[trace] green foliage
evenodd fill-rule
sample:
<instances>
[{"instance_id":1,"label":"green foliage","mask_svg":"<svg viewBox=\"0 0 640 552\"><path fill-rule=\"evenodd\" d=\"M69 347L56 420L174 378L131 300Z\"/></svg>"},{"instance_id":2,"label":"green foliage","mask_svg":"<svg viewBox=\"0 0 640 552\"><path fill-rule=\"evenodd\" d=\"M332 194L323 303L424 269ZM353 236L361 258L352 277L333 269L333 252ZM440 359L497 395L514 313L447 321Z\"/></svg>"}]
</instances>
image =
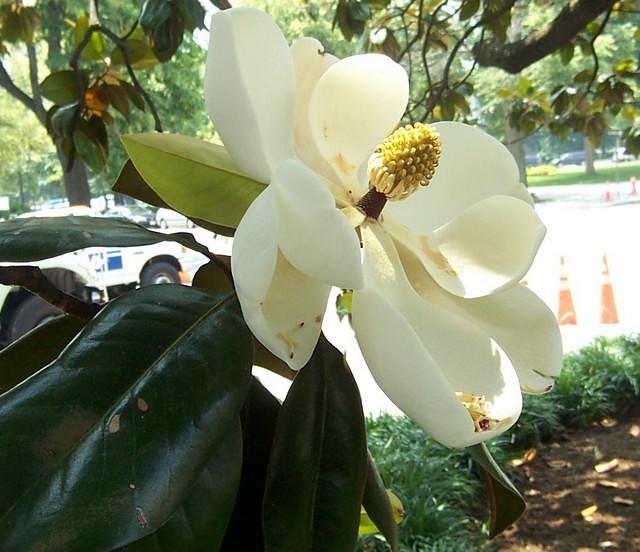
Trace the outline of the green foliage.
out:
<instances>
[{"instance_id":1,"label":"green foliage","mask_svg":"<svg viewBox=\"0 0 640 552\"><path fill-rule=\"evenodd\" d=\"M6 546L34 548L46 546L49 551L110 550L156 531L186 501L194 500L191 490L211 462L219 462L219 448L237 418L250 382L251 337L239 314L239 306L233 296L218 296L182 286L149 286L109 303L53 363L23 384L2 395L0 402L3 445L0 452L2 468L11 468L11 483L3 485L0 495L0 539ZM217 496L206 493L205 501L191 506L192 511L226 508L227 517L232 513L234 488ZM47 514L38 518L37 531L31 531L34 509ZM225 530L224 515L219 514L218 539ZM225 469L225 486L239 480ZM237 460L229 468L239 467L240 448L236 446ZM34 446L39 442L47 451ZM225 494L230 500L219 502Z\"/></svg>"},{"instance_id":2,"label":"green foliage","mask_svg":"<svg viewBox=\"0 0 640 552\"><path fill-rule=\"evenodd\" d=\"M40 326L35 328L27 335L0 351L0 394L7 391L57 358L60 353L77 333L84 327L85 322L66 315L51 320Z\"/></svg>"},{"instance_id":3,"label":"green foliage","mask_svg":"<svg viewBox=\"0 0 640 552\"><path fill-rule=\"evenodd\" d=\"M123 141L134 166L147 184L162 200L187 216L205 220L227 229L224 233L229 234L231 229L236 228L245 211L258 194L264 189L264 185L241 173L235 166L224 148L215 144L180 135L170 134L141 134L123 136Z\"/></svg>"},{"instance_id":4,"label":"green foliage","mask_svg":"<svg viewBox=\"0 0 640 552\"><path fill-rule=\"evenodd\" d=\"M407 547L422 545L453 535L463 535L469 543L482 539L480 522L470 517L469 505L476 500L481 488L481 482L473 476L467 453L463 450L452 450L432 441L416 423L405 417L396 418L388 414L367 421L367 433L368 445L386 486L395 492L402 502L407 516L400 528L400 540Z\"/></svg>"},{"instance_id":5,"label":"green foliage","mask_svg":"<svg viewBox=\"0 0 640 552\"><path fill-rule=\"evenodd\" d=\"M562 397L562 408L559 413L560 420L567 426L583 426L602 417L619 415L625 412L640 396L640 339L623 337L611 340L599 338L593 344L566 356L564 369L557 381L554 393Z\"/></svg>"},{"instance_id":6,"label":"green foliage","mask_svg":"<svg viewBox=\"0 0 640 552\"><path fill-rule=\"evenodd\" d=\"M282 406L275 432L266 480L264 502L264 527L265 549L286 552L297 552L303 550L351 550L356 541L367 472L366 440L363 414L357 384L339 352L321 335L312 359L294 380L291 389Z\"/></svg>"},{"instance_id":7,"label":"green foliage","mask_svg":"<svg viewBox=\"0 0 640 552\"><path fill-rule=\"evenodd\" d=\"M117 218L102 218L82 216L63 217L23 218L0 222L0 262L31 262L49 258L66 253L90 247L120 247L148 245L165 241L174 241L188 248L207 254L208 250L197 242L190 233L169 234L151 231L136 224Z\"/></svg>"}]
</instances>

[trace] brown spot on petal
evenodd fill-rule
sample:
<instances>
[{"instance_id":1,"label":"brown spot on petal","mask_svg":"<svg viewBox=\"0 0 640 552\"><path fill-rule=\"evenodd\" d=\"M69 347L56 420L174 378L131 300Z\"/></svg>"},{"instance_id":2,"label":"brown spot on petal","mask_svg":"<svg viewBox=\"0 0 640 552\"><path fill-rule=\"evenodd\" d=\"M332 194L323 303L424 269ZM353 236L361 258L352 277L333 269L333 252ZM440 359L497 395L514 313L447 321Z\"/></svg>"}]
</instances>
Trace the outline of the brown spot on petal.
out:
<instances>
[{"instance_id":1,"label":"brown spot on petal","mask_svg":"<svg viewBox=\"0 0 640 552\"><path fill-rule=\"evenodd\" d=\"M424 235L420 235L418 239L421 250L430 261L440 269L452 276L457 276L457 272L453 269L444 255L440 251L436 251L430 246L428 237Z\"/></svg>"},{"instance_id":2,"label":"brown spot on petal","mask_svg":"<svg viewBox=\"0 0 640 552\"><path fill-rule=\"evenodd\" d=\"M339 153L333 159L334 163L340 171L345 175L350 175L354 173L356 166L349 163L341 153Z\"/></svg>"}]
</instances>

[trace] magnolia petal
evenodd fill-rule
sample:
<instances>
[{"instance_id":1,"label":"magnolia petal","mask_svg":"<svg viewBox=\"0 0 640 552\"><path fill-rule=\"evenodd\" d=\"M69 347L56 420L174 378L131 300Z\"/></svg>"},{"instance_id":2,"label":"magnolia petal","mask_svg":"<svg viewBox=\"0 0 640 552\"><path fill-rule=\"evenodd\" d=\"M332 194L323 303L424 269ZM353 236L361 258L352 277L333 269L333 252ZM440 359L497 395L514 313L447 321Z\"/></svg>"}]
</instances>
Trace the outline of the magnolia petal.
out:
<instances>
[{"instance_id":1,"label":"magnolia petal","mask_svg":"<svg viewBox=\"0 0 640 552\"><path fill-rule=\"evenodd\" d=\"M273 177L271 184L275 195L278 214L278 240L280 249L292 265L313 279L344 288L357 288L362 286L360 243L356 233L347 217L336 208L334 199L317 175L298 160L287 160L277 170Z\"/></svg>"},{"instance_id":2,"label":"magnolia petal","mask_svg":"<svg viewBox=\"0 0 640 552\"><path fill-rule=\"evenodd\" d=\"M212 18L209 49L205 75L205 101L209 115L232 158L239 168L249 176L266 183L278 164L283 160L293 156L293 117L295 90L295 79L292 59L287 42L278 27L270 16L260 10L243 7L218 12Z\"/></svg>"},{"instance_id":3,"label":"magnolia petal","mask_svg":"<svg viewBox=\"0 0 640 552\"><path fill-rule=\"evenodd\" d=\"M376 380L394 403L413 418L428 432L447 446L462 447L484 441L508 429L519 416L522 401L517 377L507 357L488 336L466 320L422 298L412 287L406 277L396 250L390 238L377 224L365 224L361 229L365 252L364 263L365 289L354 293L352 315L354 329L365 359ZM470 393L485 398L487 415L496 422L488 431L475 431L470 415L456 396L456 392Z\"/></svg>"},{"instance_id":4,"label":"magnolia petal","mask_svg":"<svg viewBox=\"0 0 640 552\"><path fill-rule=\"evenodd\" d=\"M517 285L488 296L474 299L462 299L446 292L433 280L420 261L412 252L401 244L397 244L401 260L408 278L416 291L424 298L446 310L468 319L477 327L493 338L509 357L515 369L523 391L533 393L541 393L549 390L553 384L553 378L559 375L562 365L562 342L559 327L553 312L532 292L523 286Z\"/></svg>"},{"instance_id":5,"label":"magnolia petal","mask_svg":"<svg viewBox=\"0 0 640 552\"><path fill-rule=\"evenodd\" d=\"M354 193L358 187L357 170L368 158L379 143L394 130L406 107L408 99L408 79L404 69L385 55L365 54L346 58L330 66L318 81L312 93L309 108L309 117L312 133L319 151L334 169L347 189Z\"/></svg>"},{"instance_id":6,"label":"magnolia petal","mask_svg":"<svg viewBox=\"0 0 640 552\"><path fill-rule=\"evenodd\" d=\"M517 165L512 155L506 147L497 140L478 128L456 122L443 122L432 124L441 137L442 152L438 168L429 186L419 189L406 200L393 202L386 206L385 211L393 215L413 230L420 233L428 233L441 226L474 204L493 195L505 195L514 197L533 205L532 199L524 186L520 183Z\"/></svg>"},{"instance_id":7,"label":"magnolia petal","mask_svg":"<svg viewBox=\"0 0 640 552\"><path fill-rule=\"evenodd\" d=\"M249 301L260 303L265 297L270 287L276 265L278 253L277 211L275 198L271 187L267 187L253 202L246 211L237 229L233 240L231 261L231 265L234 282L238 295L244 297Z\"/></svg>"},{"instance_id":8,"label":"magnolia petal","mask_svg":"<svg viewBox=\"0 0 640 552\"><path fill-rule=\"evenodd\" d=\"M401 227L390 217L385 218L385 225L397 240L404 241L413 250L439 285L451 293L468 298L485 296L518 282L528 271L547 230L531 206L520 200L507 196L492 196L470 207L457 217L428 235L416 235Z\"/></svg>"},{"instance_id":9,"label":"magnolia petal","mask_svg":"<svg viewBox=\"0 0 640 552\"><path fill-rule=\"evenodd\" d=\"M238 296L245 321L254 335L269 351L288 364L291 369L298 370L304 366L311 357L319 336L330 290L330 286L315 281L293 267L282 254L278 254L276 266L272 276L271 284L262 302L254 302L237 288Z\"/></svg>"},{"instance_id":10,"label":"magnolia petal","mask_svg":"<svg viewBox=\"0 0 640 552\"><path fill-rule=\"evenodd\" d=\"M330 66L338 62L338 58L325 52L321 43L314 38L304 37L294 42L291 48L295 71L296 81L296 92L294 116L294 141L299 158L306 164L330 181L337 180L337 176L332 168L320 153L312 136L309 118L309 104L312 92L317 82Z\"/></svg>"}]
</instances>

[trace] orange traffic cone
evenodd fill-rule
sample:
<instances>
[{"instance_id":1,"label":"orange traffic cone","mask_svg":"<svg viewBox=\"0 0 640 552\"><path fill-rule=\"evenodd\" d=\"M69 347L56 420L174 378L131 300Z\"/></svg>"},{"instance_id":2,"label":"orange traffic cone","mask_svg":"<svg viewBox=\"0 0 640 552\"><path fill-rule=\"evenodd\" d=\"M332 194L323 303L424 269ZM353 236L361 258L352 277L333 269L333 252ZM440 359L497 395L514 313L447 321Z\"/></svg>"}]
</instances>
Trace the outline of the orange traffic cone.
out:
<instances>
[{"instance_id":1,"label":"orange traffic cone","mask_svg":"<svg viewBox=\"0 0 640 552\"><path fill-rule=\"evenodd\" d=\"M609 187L609 183L607 181L606 188L604 199L605 203L610 203L612 200L612 195Z\"/></svg>"},{"instance_id":2,"label":"orange traffic cone","mask_svg":"<svg viewBox=\"0 0 640 552\"><path fill-rule=\"evenodd\" d=\"M567 275L564 257L560 256L560 285L558 311L558 320L560 325L577 325L577 318Z\"/></svg>"},{"instance_id":3,"label":"orange traffic cone","mask_svg":"<svg viewBox=\"0 0 640 552\"><path fill-rule=\"evenodd\" d=\"M601 324L618 324L619 322L615 300L607 261L606 254L603 254L602 261L602 274L601 297L601 309L600 320Z\"/></svg>"},{"instance_id":4,"label":"orange traffic cone","mask_svg":"<svg viewBox=\"0 0 640 552\"><path fill-rule=\"evenodd\" d=\"M631 176L630 180L631 186L631 195L633 195L634 196L638 194L636 186L636 178L635 176Z\"/></svg>"}]
</instances>

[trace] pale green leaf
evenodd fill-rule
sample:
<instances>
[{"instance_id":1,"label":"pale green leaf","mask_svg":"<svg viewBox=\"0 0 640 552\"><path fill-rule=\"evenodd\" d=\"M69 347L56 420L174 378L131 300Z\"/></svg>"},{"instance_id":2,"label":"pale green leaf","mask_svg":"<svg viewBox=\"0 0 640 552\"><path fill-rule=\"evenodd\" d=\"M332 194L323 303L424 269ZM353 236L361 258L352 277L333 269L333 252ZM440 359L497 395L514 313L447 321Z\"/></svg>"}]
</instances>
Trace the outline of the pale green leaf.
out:
<instances>
[{"instance_id":1,"label":"pale green leaf","mask_svg":"<svg viewBox=\"0 0 640 552\"><path fill-rule=\"evenodd\" d=\"M161 199L174 209L189 217L199 218L219 225L235 228L248 207L259 193L264 190L265 184L256 181L243 174L236 168L224 147L182 135L170 134L146 133L122 136L123 143L136 169L146 182Z\"/></svg>"}]
</instances>

